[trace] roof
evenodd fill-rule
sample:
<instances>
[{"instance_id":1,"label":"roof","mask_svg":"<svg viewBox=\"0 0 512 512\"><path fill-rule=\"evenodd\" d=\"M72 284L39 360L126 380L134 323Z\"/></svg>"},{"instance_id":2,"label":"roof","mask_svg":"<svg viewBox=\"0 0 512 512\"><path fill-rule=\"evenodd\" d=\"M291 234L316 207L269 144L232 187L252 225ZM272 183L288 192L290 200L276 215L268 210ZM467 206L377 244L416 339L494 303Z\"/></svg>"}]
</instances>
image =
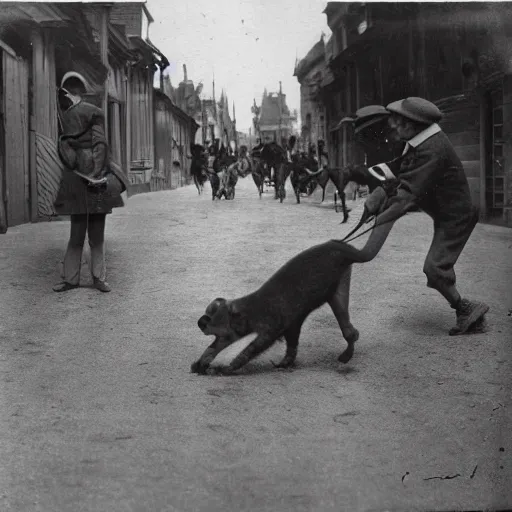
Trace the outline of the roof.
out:
<instances>
[{"instance_id":1,"label":"roof","mask_svg":"<svg viewBox=\"0 0 512 512\"><path fill-rule=\"evenodd\" d=\"M199 125L194 118L190 116L185 112L175 105L169 97L163 92L159 89L154 88L154 93L156 98L161 100L165 104L167 108L179 117L188 121L192 124L199 128Z\"/></svg>"},{"instance_id":2,"label":"roof","mask_svg":"<svg viewBox=\"0 0 512 512\"><path fill-rule=\"evenodd\" d=\"M295 69L294 76L301 77L305 75L313 66L319 62L323 61L325 57L325 46L323 36L309 51L305 57L301 60L299 62Z\"/></svg>"},{"instance_id":3,"label":"roof","mask_svg":"<svg viewBox=\"0 0 512 512\"><path fill-rule=\"evenodd\" d=\"M151 61L156 64L163 70L169 66L169 62L168 60L159 49L154 46L149 39L144 39L138 36L129 36L129 39L132 43L133 47L140 51L145 58Z\"/></svg>"}]
</instances>

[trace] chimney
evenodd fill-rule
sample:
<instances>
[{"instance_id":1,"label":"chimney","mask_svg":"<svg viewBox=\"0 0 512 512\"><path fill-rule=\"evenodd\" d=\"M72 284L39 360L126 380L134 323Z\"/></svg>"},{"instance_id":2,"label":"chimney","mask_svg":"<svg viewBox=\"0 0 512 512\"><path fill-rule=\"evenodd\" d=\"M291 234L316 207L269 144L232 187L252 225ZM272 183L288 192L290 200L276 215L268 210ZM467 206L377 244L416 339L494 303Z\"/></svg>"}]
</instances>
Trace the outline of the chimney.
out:
<instances>
[{"instance_id":1,"label":"chimney","mask_svg":"<svg viewBox=\"0 0 512 512\"><path fill-rule=\"evenodd\" d=\"M187 82L187 71L186 64L183 64L184 80L184 82Z\"/></svg>"}]
</instances>

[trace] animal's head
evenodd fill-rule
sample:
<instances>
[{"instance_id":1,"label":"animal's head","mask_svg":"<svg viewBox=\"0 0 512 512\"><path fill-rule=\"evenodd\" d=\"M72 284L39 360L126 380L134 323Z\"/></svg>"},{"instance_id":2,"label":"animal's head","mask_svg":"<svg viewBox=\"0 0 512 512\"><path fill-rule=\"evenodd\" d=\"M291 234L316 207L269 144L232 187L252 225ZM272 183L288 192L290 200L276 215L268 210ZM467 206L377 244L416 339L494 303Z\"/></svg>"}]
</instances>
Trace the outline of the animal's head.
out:
<instances>
[{"instance_id":1,"label":"animal's head","mask_svg":"<svg viewBox=\"0 0 512 512\"><path fill-rule=\"evenodd\" d=\"M198 326L205 335L213 335L221 337L226 337L231 336L238 338L245 336L246 324L243 320L242 316L233 303L223 298L217 298L209 304L205 312L198 321Z\"/></svg>"}]
</instances>

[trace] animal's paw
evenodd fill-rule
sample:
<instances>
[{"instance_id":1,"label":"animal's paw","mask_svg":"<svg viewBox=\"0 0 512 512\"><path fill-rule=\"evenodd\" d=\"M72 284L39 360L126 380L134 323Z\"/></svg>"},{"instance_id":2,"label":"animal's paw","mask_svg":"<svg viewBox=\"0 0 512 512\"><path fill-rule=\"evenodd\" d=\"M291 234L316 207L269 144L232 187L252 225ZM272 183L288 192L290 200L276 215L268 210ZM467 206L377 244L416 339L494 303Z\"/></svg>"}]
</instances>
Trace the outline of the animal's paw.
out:
<instances>
[{"instance_id":1,"label":"animal's paw","mask_svg":"<svg viewBox=\"0 0 512 512\"><path fill-rule=\"evenodd\" d=\"M350 361L352 357L354 352L353 348L348 347L338 358L338 361L345 364L349 362Z\"/></svg>"},{"instance_id":2,"label":"animal's paw","mask_svg":"<svg viewBox=\"0 0 512 512\"><path fill-rule=\"evenodd\" d=\"M196 373L202 375L206 375L210 364L204 363L200 360L198 360L191 365L191 369L190 372L192 373Z\"/></svg>"}]
</instances>

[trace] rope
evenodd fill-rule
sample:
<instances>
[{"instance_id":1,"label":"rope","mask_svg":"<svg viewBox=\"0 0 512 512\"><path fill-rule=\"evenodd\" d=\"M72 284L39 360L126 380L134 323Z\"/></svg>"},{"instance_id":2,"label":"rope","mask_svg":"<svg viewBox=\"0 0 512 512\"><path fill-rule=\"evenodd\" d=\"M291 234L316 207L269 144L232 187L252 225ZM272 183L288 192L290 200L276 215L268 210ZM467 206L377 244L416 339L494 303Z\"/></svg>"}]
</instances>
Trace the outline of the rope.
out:
<instances>
[{"instance_id":1,"label":"rope","mask_svg":"<svg viewBox=\"0 0 512 512\"><path fill-rule=\"evenodd\" d=\"M394 222L403 216L406 215L407 211L404 212L401 212L396 216L381 223L378 223L378 217L376 218L374 223L371 227L367 229L355 236L349 239L349 237L355 233L360 228L362 224L362 220L364 219L364 212L358 224L353 230L342 239L342 241L347 243L352 241L358 238L379 226L392 222ZM371 216L365 223L370 222L374 216Z\"/></svg>"}]
</instances>

